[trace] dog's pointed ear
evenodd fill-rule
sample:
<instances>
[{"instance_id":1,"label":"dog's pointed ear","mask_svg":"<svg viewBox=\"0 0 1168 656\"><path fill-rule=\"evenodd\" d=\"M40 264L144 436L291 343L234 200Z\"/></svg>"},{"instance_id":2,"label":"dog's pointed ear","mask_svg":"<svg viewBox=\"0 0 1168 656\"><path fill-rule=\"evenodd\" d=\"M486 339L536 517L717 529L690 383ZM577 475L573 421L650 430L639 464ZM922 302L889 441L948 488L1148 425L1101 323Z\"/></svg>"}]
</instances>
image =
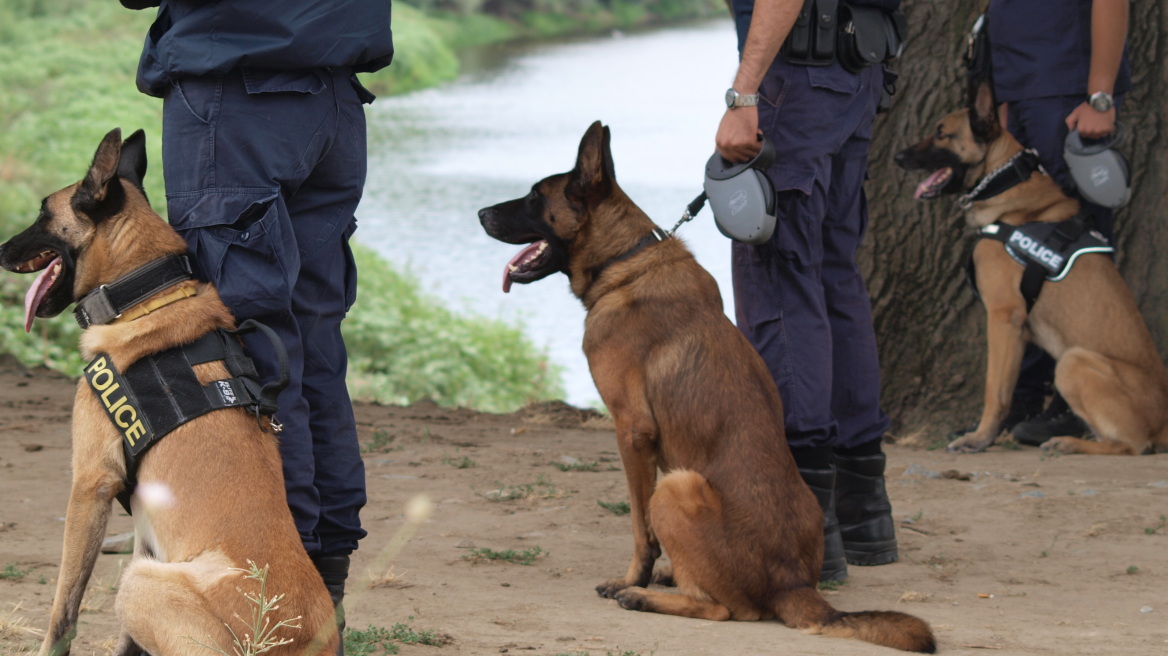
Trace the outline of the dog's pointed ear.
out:
<instances>
[{"instance_id":1,"label":"dog's pointed ear","mask_svg":"<svg viewBox=\"0 0 1168 656\"><path fill-rule=\"evenodd\" d=\"M999 136L1002 128L998 119L998 107L989 81L982 81L970 90L969 107L969 115L971 130L975 140L981 143L989 143Z\"/></svg>"},{"instance_id":2,"label":"dog's pointed ear","mask_svg":"<svg viewBox=\"0 0 1168 656\"><path fill-rule=\"evenodd\" d=\"M569 196L582 200L601 200L609 195L615 178L613 160L610 149L610 129L597 120L588 129L582 139L579 147L576 165L572 172L566 192Z\"/></svg>"},{"instance_id":3,"label":"dog's pointed ear","mask_svg":"<svg viewBox=\"0 0 1168 656\"><path fill-rule=\"evenodd\" d=\"M144 179L147 168L147 157L145 143L145 135L143 130L139 129L129 136L121 145L121 154L117 169L117 175L121 178L130 182L140 189L144 188Z\"/></svg>"},{"instance_id":4,"label":"dog's pointed ear","mask_svg":"<svg viewBox=\"0 0 1168 656\"><path fill-rule=\"evenodd\" d=\"M110 198L111 183L118 174L122 148L121 129L116 127L106 135L98 147L90 168L74 196L72 202L74 207L92 216L96 214L95 210Z\"/></svg>"}]
</instances>

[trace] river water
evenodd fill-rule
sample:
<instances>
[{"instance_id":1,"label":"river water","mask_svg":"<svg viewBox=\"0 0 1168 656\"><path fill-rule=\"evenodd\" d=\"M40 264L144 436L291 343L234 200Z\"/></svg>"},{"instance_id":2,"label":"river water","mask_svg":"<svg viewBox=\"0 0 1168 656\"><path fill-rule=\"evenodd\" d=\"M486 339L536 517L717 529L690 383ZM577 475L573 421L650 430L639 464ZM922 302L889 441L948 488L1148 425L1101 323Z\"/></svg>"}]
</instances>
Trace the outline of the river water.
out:
<instances>
[{"instance_id":1,"label":"river water","mask_svg":"<svg viewBox=\"0 0 1168 656\"><path fill-rule=\"evenodd\" d=\"M472 313L516 324L563 369L568 403L584 406L600 403L581 350L584 310L561 273L504 294L501 288L504 265L520 248L489 239L478 224L477 209L526 194L541 177L572 169L581 135L595 119L610 126L617 179L628 195L663 229L671 229L701 188L705 161L713 151L714 135L725 106L722 99L736 68L735 36L730 19L604 37L480 50L465 58L463 75L452 84L402 96L381 98L370 107L370 169L356 239L416 276L426 292L459 313ZM718 234L708 207L678 231L699 260L718 280L728 314L732 314L729 268L730 241Z\"/></svg>"}]
</instances>

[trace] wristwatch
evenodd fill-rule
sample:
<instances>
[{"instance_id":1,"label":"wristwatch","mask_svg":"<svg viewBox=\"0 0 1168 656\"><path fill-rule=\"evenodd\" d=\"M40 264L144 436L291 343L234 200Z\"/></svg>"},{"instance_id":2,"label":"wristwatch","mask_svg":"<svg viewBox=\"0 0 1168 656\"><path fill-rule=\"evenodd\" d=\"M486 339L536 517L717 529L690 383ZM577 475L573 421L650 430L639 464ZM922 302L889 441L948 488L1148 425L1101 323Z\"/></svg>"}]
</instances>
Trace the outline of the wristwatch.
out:
<instances>
[{"instance_id":1,"label":"wristwatch","mask_svg":"<svg viewBox=\"0 0 1168 656\"><path fill-rule=\"evenodd\" d=\"M1106 112L1114 107L1114 102L1113 96L1107 92L1099 91L1090 95L1088 102L1092 108L1099 112Z\"/></svg>"},{"instance_id":2,"label":"wristwatch","mask_svg":"<svg viewBox=\"0 0 1168 656\"><path fill-rule=\"evenodd\" d=\"M755 106L758 104L759 94L741 94L732 87L726 91L725 100L727 107L731 109L739 107Z\"/></svg>"}]
</instances>

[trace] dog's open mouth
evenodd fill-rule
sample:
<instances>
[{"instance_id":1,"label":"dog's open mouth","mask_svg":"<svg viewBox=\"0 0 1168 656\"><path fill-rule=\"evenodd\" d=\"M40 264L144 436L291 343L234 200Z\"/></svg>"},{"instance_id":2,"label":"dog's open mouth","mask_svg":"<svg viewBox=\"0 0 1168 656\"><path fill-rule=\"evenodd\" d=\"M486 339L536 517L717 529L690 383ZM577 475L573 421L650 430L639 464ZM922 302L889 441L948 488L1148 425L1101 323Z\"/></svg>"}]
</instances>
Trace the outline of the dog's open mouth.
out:
<instances>
[{"instance_id":1,"label":"dog's open mouth","mask_svg":"<svg viewBox=\"0 0 1168 656\"><path fill-rule=\"evenodd\" d=\"M945 167L935 171L924 180L918 184L913 198L921 200L928 200L936 198L942 194L943 190L949 183L953 175L953 169L949 167Z\"/></svg>"},{"instance_id":2,"label":"dog's open mouth","mask_svg":"<svg viewBox=\"0 0 1168 656\"><path fill-rule=\"evenodd\" d=\"M551 251L547 240L539 240L527 246L510 260L504 270L503 283L503 293L508 293L513 282L524 283L532 282L545 276L547 267L551 258Z\"/></svg>"},{"instance_id":3,"label":"dog's open mouth","mask_svg":"<svg viewBox=\"0 0 1168 656\"><path fill-rule=\"evenodd\" d=\"M60 280L63 269L61 257L54 251L46 250L16 267L13 271L17 273L30 273L41 271L26 294L25 301L25 332L31 332L31 326L42 303L48 297Z\"/></svg>"}]
</instances>

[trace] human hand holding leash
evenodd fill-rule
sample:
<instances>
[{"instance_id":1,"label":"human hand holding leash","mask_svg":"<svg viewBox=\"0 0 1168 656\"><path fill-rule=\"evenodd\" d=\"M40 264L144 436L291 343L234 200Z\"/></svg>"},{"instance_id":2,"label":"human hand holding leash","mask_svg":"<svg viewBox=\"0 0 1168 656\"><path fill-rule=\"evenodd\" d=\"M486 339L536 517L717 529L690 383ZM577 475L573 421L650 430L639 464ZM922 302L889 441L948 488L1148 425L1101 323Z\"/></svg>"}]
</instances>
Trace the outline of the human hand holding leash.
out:
<instances>
[{"instance_id":1,"label":"human hand holding leash","mask_svg":"<svg viewBox=\"0 0 1168 656\"><path fill-rule=\"evenodd\" d=\"M716 147L722 157L731 162L736 163L748 161L757 155L762 146L762 137L758 127L758 110L756 106L727 109L720 123L716 137Z\"/></svg>"},{"instance_id":2,"label":"human hand holding leash","mask_svg":"<svg viewBox=\"0 0 1168 656\"><path fill-rule=\"evenodd\" d=\"M1098 111L1087 102L1083 102L1066 117L1066 124L1069 130L1077 130L1084 137L1090 139L1100 139L1110 135L1115 131L1116 109L1113 107L1103 112Z\"/></svg>"}]
</instances>

